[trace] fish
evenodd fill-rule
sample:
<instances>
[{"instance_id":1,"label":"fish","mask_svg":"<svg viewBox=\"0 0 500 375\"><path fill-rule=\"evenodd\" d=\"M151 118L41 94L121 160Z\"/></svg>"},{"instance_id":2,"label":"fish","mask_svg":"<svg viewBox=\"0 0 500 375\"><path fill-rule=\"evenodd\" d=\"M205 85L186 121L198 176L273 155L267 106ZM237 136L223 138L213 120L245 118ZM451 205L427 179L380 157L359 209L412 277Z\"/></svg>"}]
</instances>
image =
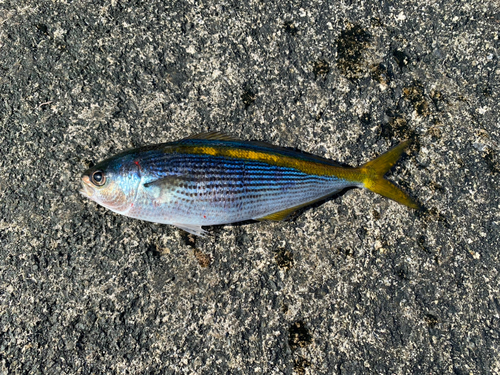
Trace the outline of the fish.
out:
<instances>
[{"instance_id":1,"label":"fish","mask_svg":"<svg viewBox=\"0 0 500 375\"><path fill-rule=\"evenodd\" d=\"M367 189L413 209L419 209L419 204L384 176L398 160L411 141L404 141L380 156L358 167L350 167L315 155L276 146L260 141L244 141L220 132L208 132L194 135L174 142L145 146L124 151L100 162L82 173L80 194L116 213L140 220L171 225L198 236L205 236L207 232L202 227L254 220L280 221L299 209L326 199L347 188L358 187Z\"/></svg>"}]
</instances>

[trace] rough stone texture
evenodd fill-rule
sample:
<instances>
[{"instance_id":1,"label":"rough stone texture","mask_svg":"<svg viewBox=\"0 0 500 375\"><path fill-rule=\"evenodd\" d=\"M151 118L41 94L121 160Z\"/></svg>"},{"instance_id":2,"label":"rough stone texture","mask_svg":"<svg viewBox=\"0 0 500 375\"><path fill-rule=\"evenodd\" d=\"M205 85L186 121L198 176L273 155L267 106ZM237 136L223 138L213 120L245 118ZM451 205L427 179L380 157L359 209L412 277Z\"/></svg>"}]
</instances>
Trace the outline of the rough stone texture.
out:
<instances>
[{"instance_id":1,"label":"rough stone texture","mask_svg":"<svg viewBox=\"0 0 500 375\"><path fill-rule=\"evenodd\" d=\"M500 15L495 1L258 1L8 1L0 2L0 374L162 373L167 374L412 374L500 374L500 332L499 257L500 209L499 88ZM361 189L349 191L286 222L245 224L212 228L210 237L196 240L175 228L131 220L104 209L78 195L79 175L89 164L132 146L169 141L206 130L219 130L247 139L257 139L307 151L353 165L364 163L407 137L415 138L414 146L389 176L421 202L426 209L418 213Z\"/></svg>"}]
</instances>

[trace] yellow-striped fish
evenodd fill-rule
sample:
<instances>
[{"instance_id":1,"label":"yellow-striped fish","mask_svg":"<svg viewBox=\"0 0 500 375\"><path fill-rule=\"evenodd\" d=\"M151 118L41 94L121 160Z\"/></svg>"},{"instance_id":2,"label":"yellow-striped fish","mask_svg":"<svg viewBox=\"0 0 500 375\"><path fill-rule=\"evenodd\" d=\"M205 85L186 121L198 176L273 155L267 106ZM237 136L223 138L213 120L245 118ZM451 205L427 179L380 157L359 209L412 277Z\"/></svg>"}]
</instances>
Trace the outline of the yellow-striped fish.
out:
<instances>
[{"instance_id":1,"label":"yellow-striped fish","mask_svg":"<svg viewBox=\"0 0 500 375\"><path fill-rule=\"evenodd\" d=\"M357 168L345 167L324 158L259 142L242 141L220 133L214 132L196 135L176 142L141 147L123 152L99 163L83 173L81 194L113 211L131 217L148 221L173 225L193 234L202 235L206 232L201 227L250 220L281 220L297 209L324 199L348 187L362 187L414 209L419 208L418 204L400 189L383 177L397 161L409 142L405 141L373 160Z\"/></svg>"}]
</instances>

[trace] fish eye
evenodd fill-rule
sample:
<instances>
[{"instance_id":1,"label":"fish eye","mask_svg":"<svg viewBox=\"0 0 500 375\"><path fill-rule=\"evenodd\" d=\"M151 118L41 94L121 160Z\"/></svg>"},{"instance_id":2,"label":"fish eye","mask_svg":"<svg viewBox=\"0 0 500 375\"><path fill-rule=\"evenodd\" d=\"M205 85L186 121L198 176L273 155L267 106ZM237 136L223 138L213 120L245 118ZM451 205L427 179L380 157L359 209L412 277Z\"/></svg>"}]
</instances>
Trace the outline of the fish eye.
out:
<instances>
[{"instance_id":1,"label":"fish eye","mask_svg":"<svg viewBox=\"0 0 500 375\"><path fill-rule=\"evenodd\" d=\"M96 171L91 174L91 180L94 185L100 186L104 185L104 184L106 180L105 176L103 172L99 170Z\"/></svg>"}]
</instances>

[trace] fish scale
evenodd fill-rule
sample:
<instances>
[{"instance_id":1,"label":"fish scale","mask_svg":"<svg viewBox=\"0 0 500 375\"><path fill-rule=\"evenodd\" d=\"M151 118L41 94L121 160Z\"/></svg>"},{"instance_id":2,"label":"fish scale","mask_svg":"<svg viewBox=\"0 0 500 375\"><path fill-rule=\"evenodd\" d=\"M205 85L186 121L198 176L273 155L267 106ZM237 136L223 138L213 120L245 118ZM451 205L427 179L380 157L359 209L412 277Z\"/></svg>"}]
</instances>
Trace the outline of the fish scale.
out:
<instances>
[{"instance_id":1,"label":"fish scale","mask_svg":"<svg viewBox=\"0 0 500 375\"><path fill-rule=\"evenodd\" d=\"M299 208L325 198L347 187L363 187L413 208L419 205L398 188L382 177L393 166L408 143L404 142L377 158L358 168L344 167L334 162L320 157L259 142L244 142L220 133L206 133L175 142L144 147L126 151L103 161L83 173L81 194L108 208L127 216L143 220L174 225L194 234L204 235L203 226L224 224L248 220L280 220Z\"/></svg>"}]
</instances>

